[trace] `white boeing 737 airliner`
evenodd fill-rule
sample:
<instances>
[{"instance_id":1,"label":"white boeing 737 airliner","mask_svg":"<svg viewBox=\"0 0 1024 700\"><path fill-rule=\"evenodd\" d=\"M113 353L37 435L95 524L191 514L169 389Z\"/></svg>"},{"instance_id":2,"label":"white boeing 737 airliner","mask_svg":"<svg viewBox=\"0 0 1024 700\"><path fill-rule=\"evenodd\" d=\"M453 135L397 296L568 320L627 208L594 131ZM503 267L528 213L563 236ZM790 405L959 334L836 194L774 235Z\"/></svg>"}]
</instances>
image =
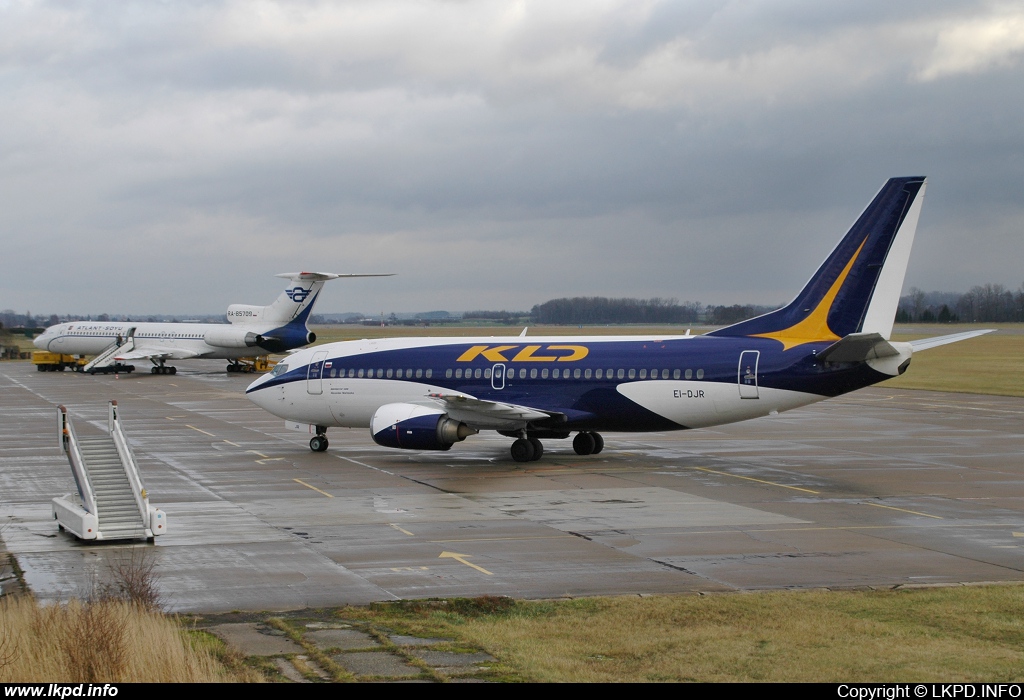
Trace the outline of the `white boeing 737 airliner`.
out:
<instances>
[{"instance_id":1,"label":"white boeing 737 airliner","mask_svg":"<svg viewBox=\"0 0 1024 700\"><path fill-rule=\"evenodd\" d=\"M133 360L150 360L153 374L176 374L176 368L166 364L167 360L198 358L232 360L227 371L240 371L239 358L284 352L313 343L317 337L305 325L324 283L336 278L390 276L386 274L347 274L296 272L275 275L289 280L289 285L270 306L255 306L235 304L228 307L227 317L231 324L104 322L71 322L51 326L32 342L40 349L70 355L97 355L84 369L88 371L109 371Z\"/></svg>"},{"instance_id":2,"label":"white boeing 737 airliner","mask_svg":"<svg viewBox=\"0 0 1024 700\"><path fill-rule=\"evenodd\" d=\"M906 343L889 340L926 188L923 176L890 179L794 300L779 310L699 336L619 336L389 339L340 342L300 350L247 388L248 398L271 413L310 428L313 451L327 450L326 428L332 426L369 428L373 441L387 447L418 450L445 450L481 430L494 430L512 439L512 459L523 462L541 458L544 439L564 439L576 432L572 447L580 455L600 452L605 442L598 431L661 431L697 428L739 421L793 409L877 383L905 372L914 352L972 337L989 331L973 331Z\"/></svg>"}]
</instances>

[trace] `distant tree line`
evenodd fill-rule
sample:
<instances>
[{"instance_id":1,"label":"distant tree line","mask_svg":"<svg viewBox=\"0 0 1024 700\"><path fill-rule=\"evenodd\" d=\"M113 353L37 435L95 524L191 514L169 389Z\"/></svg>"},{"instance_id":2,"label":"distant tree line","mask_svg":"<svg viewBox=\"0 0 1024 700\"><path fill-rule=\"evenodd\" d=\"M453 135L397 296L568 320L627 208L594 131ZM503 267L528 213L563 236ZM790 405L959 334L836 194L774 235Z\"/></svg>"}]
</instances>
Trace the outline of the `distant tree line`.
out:
<instances>
[{"instance_id":1,"label":"distant tree line","mask_svg":"<svg viewBox=\"0 0 1024 700\"><path fill-rule=\"evenodd\" d=\"M698 303L686 302L680 305L677 300L658 298L646 299L591 297L576 297L551 300L532 308L530 318L533 323L548 324L611 324L624 323L677 324L698 322L703 307Z\"/></svg>"},{"instance_id":2,"label":"distant tree line","mask_svg":"<svg viewBox=\"0 0 1024 700\"><path fill-rule=\"evenodd\" d=\"M1024 284L1016 291L1012 291L998 284L988 284L974 287L964 294L933 292L926 292L912 287L910 292L901 298L896 317L898 323L921 322L953 323L958 322L1024 322Z\"/></svg>"}]
</instances>

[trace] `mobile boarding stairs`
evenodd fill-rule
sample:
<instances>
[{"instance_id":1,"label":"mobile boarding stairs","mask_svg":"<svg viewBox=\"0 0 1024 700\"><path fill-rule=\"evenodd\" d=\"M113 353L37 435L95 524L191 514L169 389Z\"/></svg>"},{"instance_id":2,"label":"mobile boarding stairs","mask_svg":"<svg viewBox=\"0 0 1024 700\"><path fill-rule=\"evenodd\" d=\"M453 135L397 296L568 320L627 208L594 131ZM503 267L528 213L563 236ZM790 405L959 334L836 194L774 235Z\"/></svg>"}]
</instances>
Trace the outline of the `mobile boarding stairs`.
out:
<instances>
[{"instance_id":1,"label":"mobile boarding stairs","mask_svg":"<svg viewBox=\"0 0 1024 700\"><path fill-rule=\"evenodd\" d=\"M108 408L108 436L78 438L66 408L58 405L57 417L60 446L67 455L79 493L52 499L53 514L61 530L66 530L83 540L153 539L167 531L166 513L150 505L147 492L142 484L134 456L121 428L116 401L110 401Z\"/></svg>"},{"instance_id":2,"label":"mobile boarding stairs","mask_svg":"<svg viewBox=\"0 0 1024 700\"><path fill-rule=\"evenodd\" d=\"M127 353L135 348L134 335L136 328L132 326L125 337L118 336L118 340L111 344L84 366L81 371L90 374L116 372L131 372L135 369L134 365L124 365L116 358L120 354Z\"/></svg>"}]
</instances>

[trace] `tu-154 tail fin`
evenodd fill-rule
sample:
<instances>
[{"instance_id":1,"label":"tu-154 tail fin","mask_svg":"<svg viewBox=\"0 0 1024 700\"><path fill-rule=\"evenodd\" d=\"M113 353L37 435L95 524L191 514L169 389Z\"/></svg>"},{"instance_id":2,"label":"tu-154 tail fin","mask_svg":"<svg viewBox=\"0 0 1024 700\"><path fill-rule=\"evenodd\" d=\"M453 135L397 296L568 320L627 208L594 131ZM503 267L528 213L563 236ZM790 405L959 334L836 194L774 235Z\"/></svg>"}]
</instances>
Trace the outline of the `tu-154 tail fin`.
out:
<instances>
[{"instance_id":1,"label":"tu-154 tail fin","mask_svg":"<svg viewBox=\"0 0 1024 700\"><path fill-rule=\"evenodd\" d=\"M274 276L288 279L290 283L277 299L271 304L266 306L258 306L235 304L228 307L227 314L228 320L233 324L277 324L281 325L300 324L304 326L324 283L329 280L341 278L390 276L394 273L345 274L314 272L294 272L292 273L281 273Z\"/></svg>"}]
</instances>

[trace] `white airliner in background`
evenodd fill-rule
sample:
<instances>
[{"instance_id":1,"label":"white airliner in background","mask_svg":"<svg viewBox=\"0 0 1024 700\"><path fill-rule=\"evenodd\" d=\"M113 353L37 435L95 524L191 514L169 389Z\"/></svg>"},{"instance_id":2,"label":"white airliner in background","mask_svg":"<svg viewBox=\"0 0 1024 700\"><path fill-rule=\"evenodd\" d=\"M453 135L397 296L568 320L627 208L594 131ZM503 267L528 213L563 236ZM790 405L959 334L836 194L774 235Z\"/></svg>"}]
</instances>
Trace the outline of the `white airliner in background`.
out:
<instances>
[{"instance_id":1,"label":"white airliner in background","mask_svg":"<svg viewBox=\"0 0 1024 700\"><path fill-rule=\"evenodd\" d=\"M243 371L238 359L288 351L315 342L316 336L305 325L325 281L340 278L390 276L388 274L344 274L309 272L295 272L275 275L289 280L289 285L270 306L257 306L234 304L228 307L227 318L231 324L106 322L70 322L51 326L32 342L40 349L70 355L97 355L84 369L91 372L117 369L134 360L151 360L153 374L176 374L176 368L165 363L169 360L198 358L231 360L227 371Z\"/></svg>"},{"instance_id":2,"label":"white airliner in background","mask_svg":"<svg viewBox=\"0 0 1024 700\"><path fill-rule=\"evenodd\" d=\"M782 309L700 336L647 336L427 338L348 341L299 350L249 386L247 396L264 409L314 433L309 446L315 451L327 450L326 429L331 426L369 428L373 441L386 447L420 450L444 450L484 429L513 438L511 457L522 462L539 459L543 452L542 439L562 439L576 433L572 446L578 455L599 453L605 444L599 430L639 432L677 430L725 424L792 409L868 386L905 372L914 352L972 337L989 331L973 331L906 343L889 340L925 190L925 177L902 177L889 180L795 299Z\"/></svg>"}]
</instances>

